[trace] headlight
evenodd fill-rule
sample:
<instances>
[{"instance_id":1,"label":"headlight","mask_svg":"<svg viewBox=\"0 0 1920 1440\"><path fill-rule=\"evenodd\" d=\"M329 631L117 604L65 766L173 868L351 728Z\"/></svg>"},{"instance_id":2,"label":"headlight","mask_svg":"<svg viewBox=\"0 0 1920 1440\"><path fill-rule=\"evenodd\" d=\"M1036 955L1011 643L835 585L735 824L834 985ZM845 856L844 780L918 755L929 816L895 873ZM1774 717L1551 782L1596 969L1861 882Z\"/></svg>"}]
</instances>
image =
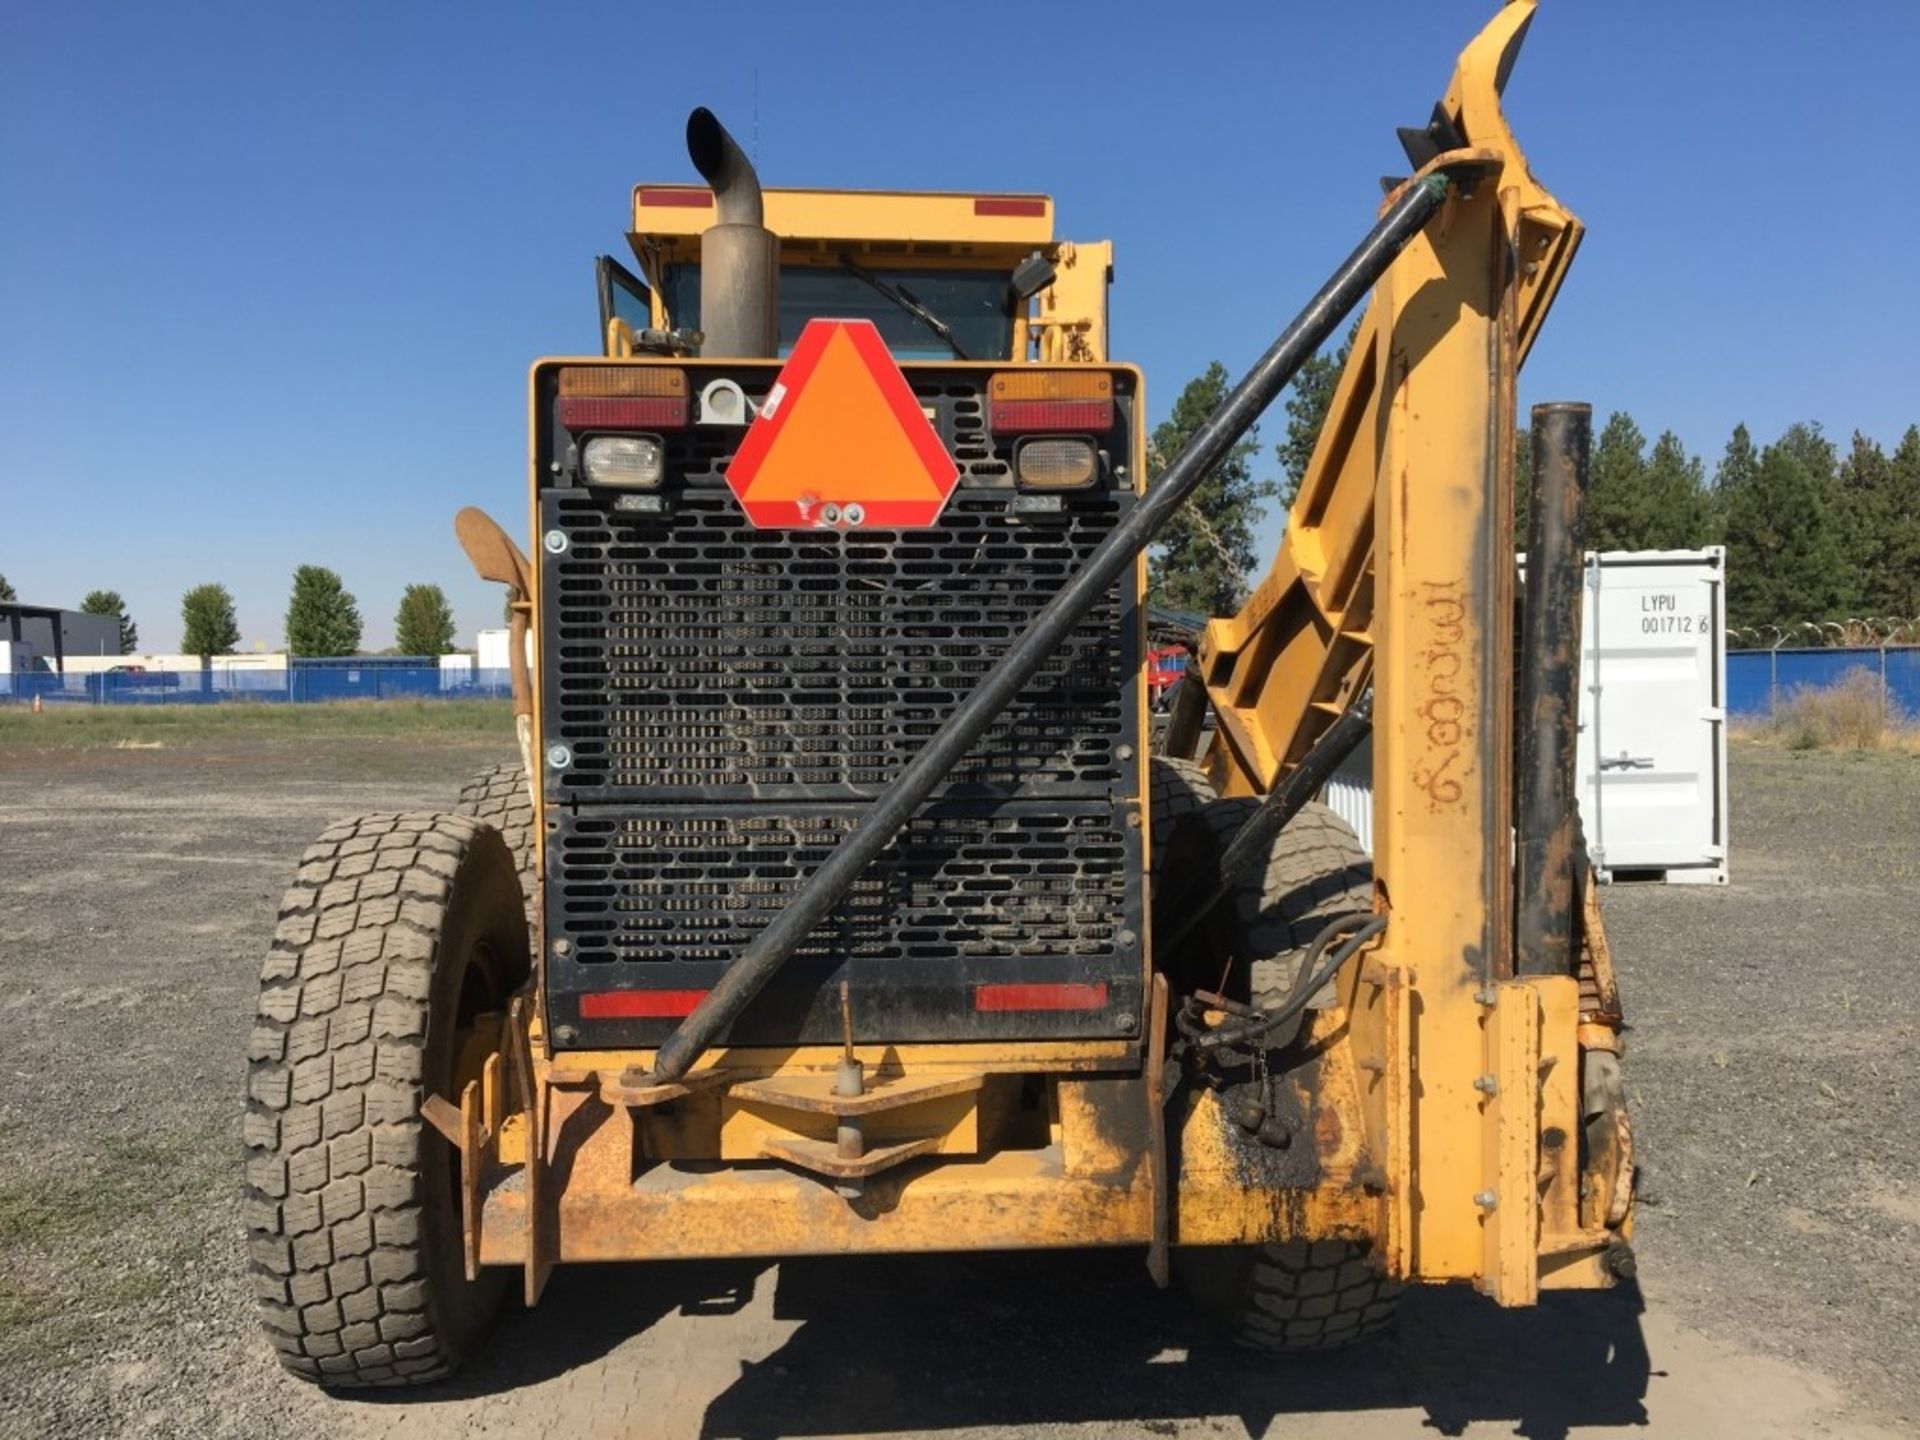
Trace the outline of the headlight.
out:
<instances>
[{"instance_id":1,"label":"headlight","mask_svg":"<svg viewBox=\"0 0 1920 1440\"><path fill-rule=\"evenodd\" d=\"M582 451L582 465L588 485L627 489L655 489L660 485L664 471L664 450L662 441L658 436L640 435L636 436L599 436L587 440Z\"/></svg>"},{"instance_id":2,"label":"headlight","mask_svg":"<svg viewBox=\"0 0 1920 1440\"><path fill-rule=\"evenodd\" d=\"M1018 483L1027 487L1053 490L1085 488L1093 483L1099 472L1098 454L1093 441L1081 438L1039 438L1023 441L1015 451L1015 472Z\"/></svg>"}]
</instances>

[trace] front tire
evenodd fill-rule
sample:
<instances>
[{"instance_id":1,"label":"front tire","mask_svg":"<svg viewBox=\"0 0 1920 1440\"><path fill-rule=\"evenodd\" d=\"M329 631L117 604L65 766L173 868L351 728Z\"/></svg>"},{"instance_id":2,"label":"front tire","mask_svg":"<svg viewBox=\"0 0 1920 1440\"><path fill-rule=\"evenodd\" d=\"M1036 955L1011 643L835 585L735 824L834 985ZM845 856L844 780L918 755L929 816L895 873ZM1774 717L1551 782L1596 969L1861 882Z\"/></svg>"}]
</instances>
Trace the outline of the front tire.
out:
<instances>
[{"instance_id":1,"label":"front tire","mask_svg":"<svg viewBox=\"0 0 1920 1440\"><path fill-rule=\"evenodd\" d=\"M477 1047L462 1043L497 1017L529 973L526 926L514 861L498 832L463 815L372 815L334 825L307 851L283 905L261 986L249 1051L245 1209L251 1272L264 1326L286 1370L302 1378L340 1389L419 1384L450 1375L481 1340L505 1291L502 1271L465 1279L458 1203L459 1157L419 1116L424 1097L434 1093L456 1104Z\"/></svg>"}]
</instances>

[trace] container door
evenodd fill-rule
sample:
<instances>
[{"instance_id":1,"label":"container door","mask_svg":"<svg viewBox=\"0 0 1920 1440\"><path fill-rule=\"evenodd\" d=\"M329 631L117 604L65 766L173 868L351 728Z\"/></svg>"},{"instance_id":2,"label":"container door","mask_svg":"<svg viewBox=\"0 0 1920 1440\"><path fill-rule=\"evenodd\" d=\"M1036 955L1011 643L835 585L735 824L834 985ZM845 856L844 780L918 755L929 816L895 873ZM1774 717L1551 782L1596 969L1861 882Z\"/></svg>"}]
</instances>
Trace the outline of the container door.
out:
<instances>
[{"instance_id":1,"label":"container door","mask_svg":"<svg viewBox=\"0 0 1920 1440\"><path fill-rule=\"evenodd\" d=\"M1662 871L1670 881L1726 882L1722 551L1588 557L1580 749L1581 807L1588 842L1597 866L1616 877Z\"/></svg>"}]
</instances>

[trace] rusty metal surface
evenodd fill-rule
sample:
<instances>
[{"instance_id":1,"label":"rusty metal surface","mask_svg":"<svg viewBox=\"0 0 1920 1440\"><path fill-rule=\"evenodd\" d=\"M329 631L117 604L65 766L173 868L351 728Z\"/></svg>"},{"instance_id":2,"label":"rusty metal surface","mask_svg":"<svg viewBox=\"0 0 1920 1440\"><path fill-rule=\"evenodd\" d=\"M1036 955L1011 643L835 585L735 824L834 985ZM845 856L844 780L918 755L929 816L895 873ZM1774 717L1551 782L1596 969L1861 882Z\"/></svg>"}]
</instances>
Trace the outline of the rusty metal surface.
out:
<instances>
[{"instance_id":1,"label":"rusty metal surface","mask_svg":"<svg viewBox=\"0 0 1920 1440\"><path fill-rule=\"evenodd\" d=\"M892 1144L864 1147L858 1155L841 1155L836 1141L816 1140L793 1136L771 1136L762 1141L763 1154L833 1179L868 1179L907 1161L925 1156L940 1146L940 1136L930 1136Z\"/></svg>"},{"instance_id":2,"label":"rusty metal surface","mask_svg":"<svg viewBox=\"0 0 1920 1440\"><path fill-rule=\"evenodd\" d=\"M1576 974L1580 988L1582 1022L1617 1029L1625 1022L1617 977L1601 911L1597 878L1589 865L1583 864L1579 956Z\"/></svg>"},{"instance_id":3,"label":"rusty metal surface","mask_svg":"<svg viewBox=\"0 0 1920 1440\"><path fill-rule=\"evenodd\" d=\"M1564 975L1575 969L1578 895L1575 794L1579 722L1584 578L1584 508L1591 430L1591 407L1583 404L1535 405L1531 424L1533 492L1530 508L1520 656L1515 817L1516 969L1521 974Z\"/></svg>"},{"instance_id":4,"label":"rusty metal surface","mask_svg":"<svg viewBox=\"0 0 1920 1440\"><path fill-rule=\"evenodd\" d=\"M1170 1219L1165 1077L1169 992L1165 975L1155 974L1149 993L1149 1015L1145 1093L1148 1165L1150 1169L1151 1218L1148 1263L1148 1273L1158 1287L1165 1288L1170 1280Z\"/></svg>"},{"instance_id":5,"label":"rusty metal surface","mask_svg":"<svg viewBox=\"0 0 1920 1440\"><path fill-rule=\"evenodd\" d=\"M979 1090L985 1077L965 1074L924 1078L876 1078L857 1096L833 1093L833 1076L805 1075L744 1081L728 1088L731 1100L756 1102L778 1108L808 1111L824 1115L861 1116Z\"/></svg>"}]
</instances>

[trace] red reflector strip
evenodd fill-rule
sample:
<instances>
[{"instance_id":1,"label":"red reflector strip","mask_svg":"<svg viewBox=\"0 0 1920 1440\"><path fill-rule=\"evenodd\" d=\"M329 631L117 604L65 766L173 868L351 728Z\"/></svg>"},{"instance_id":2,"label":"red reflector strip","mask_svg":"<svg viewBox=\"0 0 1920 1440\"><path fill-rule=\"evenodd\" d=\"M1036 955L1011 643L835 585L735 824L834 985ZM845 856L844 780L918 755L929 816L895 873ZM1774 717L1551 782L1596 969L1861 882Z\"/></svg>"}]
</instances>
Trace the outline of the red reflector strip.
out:
<instances>
[{"instance_id":1,"label":"red reflector strip","mask_svg":"<svg viewBox=\"0 0 1920 1440\"><path fill-rule=\"evenodd\" d=\"M596 992L583 995L580 1000L580 1015L582 1019L675 1018L689 1015L707 994L705 990L677 991L630 991Z\"/></svg>"},{"instance_id":2,"label":"red reflector strip","mask_svg":"<svg viewBox=\"0 0 1920 1440\"><path fill-rule=\"evenodd\" d=\"M974 201L974 213L979 216L1024 217L1044 217L1046 213L1046 200L1038 198L994 197L976 197Z\"/></svg>"},{"instance_id":3,"label":"red reflector strip","mask_svg":"<svg viewBox=\"0 0 1920 1440\"><path fill-rule=\"evenodd\" d=\"M1114 423L1114 408L1112 399L1077 399L989 400L989 427L996 434L1079 432L1102 433L1112 430Z\"/></svg>"},{"instance_id":4,"label":"red reflector strip","mask_svg":"<svg viewBox=\"0 0 1920 1440\"><path fill-rule=\"evenodd\" d=\"M686 396L622 397L574 397L561 397L558 403L561 425L571 431L598 430L655 430L684 428L688 422L688 402Z\"/></svg>"},{"instance_id":5,"label":"red reflector strip","mask_svg":"<svg viewBox=\"0 0 1920 1440\"><path fill-rule=\"evenodd\" d=\"M643 206L678 208L711 208L714 202L712 193L709 189L694 187L642 187L639 192L639 203Z\"/></svg>"},{"instance_id":6,"label":"red reflector strip","mask_svg":"<svg viewBox=\"0 0 1920 1440\"><path fill-rule=\"evenodd\" d=\"M1003 983L978 985L975 989L975 1010L981 1012L1097 1010L1105 1008L1108 1002L1108 987L1105 981L1096 983Z\"/></svg>"}]
</instances>

